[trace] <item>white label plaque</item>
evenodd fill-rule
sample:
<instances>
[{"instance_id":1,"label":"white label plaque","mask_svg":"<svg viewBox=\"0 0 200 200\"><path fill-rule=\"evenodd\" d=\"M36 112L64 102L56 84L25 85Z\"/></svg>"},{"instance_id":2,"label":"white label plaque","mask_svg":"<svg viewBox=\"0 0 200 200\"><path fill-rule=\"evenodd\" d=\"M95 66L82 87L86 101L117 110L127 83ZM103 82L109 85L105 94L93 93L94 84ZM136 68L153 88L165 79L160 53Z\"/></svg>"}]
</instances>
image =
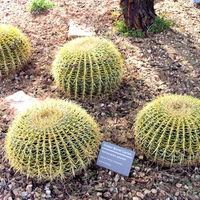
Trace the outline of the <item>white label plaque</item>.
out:
<instances>
[{"instance_id":1,"label":"white label plaque","mask_svg":"<svg viewBox=\"0 0 200 200\"><path fill-rule=\"evenodd\" d=\"M103 141L100 151L97 161L97 165L101 166L118 173L122 174L126 176L129 176L130 171L133 161L135 154L135 152L110 143L108 142Z\"/></svg>"}]
</instances>

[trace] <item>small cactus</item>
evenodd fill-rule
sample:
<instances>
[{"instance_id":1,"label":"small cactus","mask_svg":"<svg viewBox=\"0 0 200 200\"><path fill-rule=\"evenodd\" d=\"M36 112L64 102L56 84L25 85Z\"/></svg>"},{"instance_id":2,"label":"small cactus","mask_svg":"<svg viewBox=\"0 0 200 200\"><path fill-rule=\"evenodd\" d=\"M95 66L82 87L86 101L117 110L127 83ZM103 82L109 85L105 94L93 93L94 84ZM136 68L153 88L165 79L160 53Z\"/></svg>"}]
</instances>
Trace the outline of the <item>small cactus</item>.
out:
<instances>
[{"instance_id":1,"label":"small cactus","mask_svg":"<svg viewBox=\"0 0 200 200\"><path fill-rule=\"evenodd\" d=\"M26 175L29 177L34 177L40 180L52 180L56 178L66 178L71 177L79 173L88 166L91 162L98 154L101 137L102 136L96 123L90 115L83 109L74 103L67 101L49 99L37 104L20 115L14 120L9 129L5 139L5 147L6 157L13 168L21 173Z\"/></svg>"},{"instance_id":2,"label":"small cactus","mask_svg":"<svg viewBox=\"0 0 200 200\"><path fill-rule=\"evenodd\" d=\"M167 166L180 165L194 165L200 162L200 100L196 98L190 96L174 95L168 95L159 98L147 104L138 114L135 126L135 138L136 146L149 158L155 161L160 164Z\"/></svg>"},{"instance_id":3,"label":"small cactus","mask_svg":"<svg viewBox=\"0 0 200 200\"><path fill-rule=\"evenodd\" d=\"M31 48L29 42L27 38L19 29L9 25L2 24L1 26L0 24L0 77L5 76L11 73L11 72L15 72L21 70L29 60L31 53Z\"/></svg>"},{"instance_id":4,"label":"small cactus","mask_svg":"<svg viewBox=\"0 0 200 200\"><path fill-rule=\"evenodd\" d=\"M97 97L104 94L113 92L114 89L120 84L123 60L121 54L116 47L111 41L102 38L96 37L84 37L75 39L67 43L61 48L56 57L52 65L52 73L56 82L57 86L69 96L76 98L87 98Z\"/></svg>"}]
</instances>

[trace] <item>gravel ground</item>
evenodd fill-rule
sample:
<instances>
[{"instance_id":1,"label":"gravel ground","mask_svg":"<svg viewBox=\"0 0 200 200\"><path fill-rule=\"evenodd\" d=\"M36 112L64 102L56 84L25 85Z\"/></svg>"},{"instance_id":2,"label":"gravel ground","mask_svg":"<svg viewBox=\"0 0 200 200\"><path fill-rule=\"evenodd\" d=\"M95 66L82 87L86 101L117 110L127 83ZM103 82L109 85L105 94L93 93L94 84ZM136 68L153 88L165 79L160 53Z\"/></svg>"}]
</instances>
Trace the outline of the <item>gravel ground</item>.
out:
<instances>
[{"instance_id":1,"label":"gravel ground","mask_svg":"<svg viewBox=\"0 0 200 200\"><path fill-rule=\"evenodd\" d=\"M48 97L66 99L65 95L57 89L50 73L51 64L57 51L67 40L69 20L72 19L77 23L93 29L97 35L111 39L119 48L123 55L125 61L123 78L121 86L111 95L103 99L88 101L75 100L97 120L104 135L104 140L132 150L135 148L132 128L136 114L148 102L160 95L169 93L186 94L200 98L200 7L185 0L174 1L170 0L158 1L155 5L156 12L160 17L164 16L175 21L176 25L170 30L157 34L148 33L146 38L123 37L118 31L114 29L112 12L119 12L118 0L96 0L78 1L54 0L55 6L48 11L41 15L31 14L27 11L28 2L24 0L0 0L0 23L9 23L21 29L30 39L33 51L32 59L23 71L9 76L0 80L0 182L0 199L9 200L32 199L30 200L55 199L130 199L136 200L140 199L191 200L200 199L200 166L189 167L163 168L147 160L146 157L137 152L129 177L123 176L98 166L94 162L88 170L70 180L56 180L52 182L37 182L13 171L4 159L3 144L7 130L16 113L5 101L5 97L18 91L22 90L29 95L42 100Z\"/></svg>"}]
</instances>

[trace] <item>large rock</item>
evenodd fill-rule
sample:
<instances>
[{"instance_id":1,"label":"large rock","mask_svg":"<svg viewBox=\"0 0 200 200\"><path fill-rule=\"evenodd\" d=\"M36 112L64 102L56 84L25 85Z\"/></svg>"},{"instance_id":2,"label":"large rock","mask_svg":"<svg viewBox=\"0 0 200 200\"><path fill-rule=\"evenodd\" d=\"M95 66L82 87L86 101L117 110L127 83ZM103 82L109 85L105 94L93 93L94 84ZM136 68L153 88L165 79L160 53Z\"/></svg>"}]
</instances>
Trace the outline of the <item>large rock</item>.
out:
<instances>
[{"instance_id":1,"label":"large rock","mask_svg":"<svg viewBox=\"0 0 200 200\"><path fill-rule=\"evenodd\" d=\"M34 104L39 102L39 100L30 96L29 96L22 91L19 91L17 92L12 95L6 97L5 100L9 103L12 108L15 108L18 113L25 111L28 107L29 108L34 105Z\"/></svg>"},{"instance_id":2,"label":"large rock","mask_svg":"<svg viewBox=\"0 0 200 200\"><path fill-rule=\"evenodd\" d=\"M92 31L88 29L87 29L82 26L75 24L75 23L71 18L69 24L68 40L75 39L73 38L81 37L94 36L95 34L96 33Z\"/></svg>"}]
</instances>

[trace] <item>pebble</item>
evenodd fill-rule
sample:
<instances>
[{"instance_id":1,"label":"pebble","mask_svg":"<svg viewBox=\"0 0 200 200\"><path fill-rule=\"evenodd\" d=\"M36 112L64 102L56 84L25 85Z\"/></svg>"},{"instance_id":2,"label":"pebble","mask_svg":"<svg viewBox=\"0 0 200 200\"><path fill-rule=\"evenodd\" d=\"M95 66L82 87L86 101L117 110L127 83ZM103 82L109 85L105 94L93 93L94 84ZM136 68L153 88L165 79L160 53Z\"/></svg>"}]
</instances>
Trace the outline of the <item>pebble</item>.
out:
<instances>
[{"instance_id":1,"label":"pebble","mask_svg":"<svg viewBox=\"0 0 200 200\"><path fill-rule=\"evenodd\" d=\"M133 197L132 200L141 200L137 197Z\"/></svg>"},{"instance_id":2,"label":"pebble","mask_svg":"<svg viewBox=\"0 0 200 200\"><path fill-rule=\"evenodd\" d=\"M10 190L12 188L12 184L10 184L8 186Z\"/></svg>"},{"instance_id":3,"label":"pebble","mask_svg":"<svg viewBox=\"0 0 200 200\"><path fill-rule=\"evenodd\" d=\"M120 190L121 192L125 192L126 194L127 188L125 187L121 187Z\"/></svg>"},{"instance_id":4,"label":"pebble","mask_svg":"<svg viewBox=\"0 0 200 200\"><path fill-rule=\"evenodd\" d=\"M17 188L13 190L14 195L16 196L20 190L20 188Z\"/></svg>"},{"instance_id":5,"label":"pebble","mask_svg":"<svg viewBox=\"0 0 200 200\"><path fill-rule=\"evenodd\" d=\"M136 165L135 170L139 171L140 169L141 168L137 166Z\"/></svg>"},{"instance_id":6,"label":"pebble","mask_svg":"<svg viewBox=\"0 0 200 200\"><path fill-rule=\"evenodd\" d=\"M30 77L30 79L34 79L35 78L32 74Z\"/></svg>"},{"instance_id":7,"label":"pebble","mask_svg":"<svg viewBox=\"0 0 200 200\"><path fill-rule=\"evenodd\" d=\"M145 189L144 193L145 195L151 193L151 191L146 189Z\"/></svg>"},{"instance_id":8,"label":"pebble","mask_svg":"<svg viewBox=\"0 0 200 200\"><path fill-rule=\"evenodd\" d=\"M136 195L141 198L143 199L145 195L143 193L139 192L137 192Z\"/></svg>"},{"instance_id":9,"label":"pebble","mask_svg":"<svg viewBox=\"0 0 200 200\"><path fill-rule=\"evenodd\" d=\"M119 174L116 174L115 178L114 179L115 182L118 182L119 178L120 180Z\"/></svg>"},{"instance_id":10,"label":"pebble","mask_svg":"<svg viewBox=\"0 0 200 200\"><path fill-rule=\"evenodd\" d=\"M179 196L180 193L177 191L175 194L175 196Z\"/></svg>"},{"instance_id":11,"label":"pebble","mask_svg":"<svg viewBox=\"0 0 200 200\"><path fill-rule=\"evenodd\" d=\"M64 194L61 194L57 197L62 198L64 197Z\"/></svg>"},{"instance_id":12,"label":"pebble","mask_svg":"<svg viewBox=\"0 0 200 200\"><path fill-rule=\"evenodd\" d=\"M157 192L157 190L155 189L151 189L151 193L156 194Z\"/></svg>"},{"instance_id":13,"label":"pebble","mask_svg":"<svg viewBox=\"0 0 200 200\"><path fill-rule=\"evenodd\" d=\"M195 175L195 178L198 182L200 179L200 175Z\"/></svg>"},{"instance_id":14,"label":"pebble","mask_svg":"<svg viewBox=\"0 0 200 200\"><path fill-rule=\"evenodd\" d=\"M23 198L27 196L27 192L22 192L21 195L22 199Z\"/></svg>"},{"instance_id":15,"label":"pebble","mask_svg":"<svg viewBox=\"0 0 200 200\"><path fill-rule=\"evenodd\" d=\"M181 183L177 183L176 186L178 188L179 188L183 185Z\"/></svg>"},{"instance_id":16,"label":"pebble","mask_svg":"<svg viewBox=\"0 0 200 200\"><path fill-rule=\"evenodd\" d=\"M33 185L27 185L26 189L27 193L31 193L32 191L32 189Z\"/></svg>"},{"instance_id":17,"label":"pebble","mask_svg":"<svg viewBox=\"0 0 200 200\"><path fill-rule=\"evenodd\" d=\"M111 196L110 192L105 192L103 195L103 197L107 198L111 198L112 194Z\"/></svg>"},{"instance_id":18,"label":"pebble","mask_svg":"<svg viewBox=\"0 0 200 200\"><path fill-rule=\"evenodd\" d=\"M49 195L51 194L51 191L48 189L46 189L46 194Z\"/></svg>"},{"instance_id":19,"label":"pebble","mask_svg":"<svg viewBox=\"0 0 200 200\"><path fill-rule=\"evenodd\" d=\"M142 156L141 154L139 157L140 160L143 160L144 158L143 154Z\"/></svg>"},{"instance_id":20,"label":"pebble","mask_svg":"<svg viewBox=\"0 0 200 200\"><path fill-rule=\"evenodd\" d=\"M96 196L99 197L103 196L102 195L102 193L101 192L97 192Z\"/></svg>"},{"instance_id":21,"label":"pebble","mask_svg":"<svg viewBox=\"0 0 200 200\"><path fill-rule=\"evenodd\" d=\"M184 185L184 188L188 190L190 188L186 185Z\"/></svg>"}]
</instances>

